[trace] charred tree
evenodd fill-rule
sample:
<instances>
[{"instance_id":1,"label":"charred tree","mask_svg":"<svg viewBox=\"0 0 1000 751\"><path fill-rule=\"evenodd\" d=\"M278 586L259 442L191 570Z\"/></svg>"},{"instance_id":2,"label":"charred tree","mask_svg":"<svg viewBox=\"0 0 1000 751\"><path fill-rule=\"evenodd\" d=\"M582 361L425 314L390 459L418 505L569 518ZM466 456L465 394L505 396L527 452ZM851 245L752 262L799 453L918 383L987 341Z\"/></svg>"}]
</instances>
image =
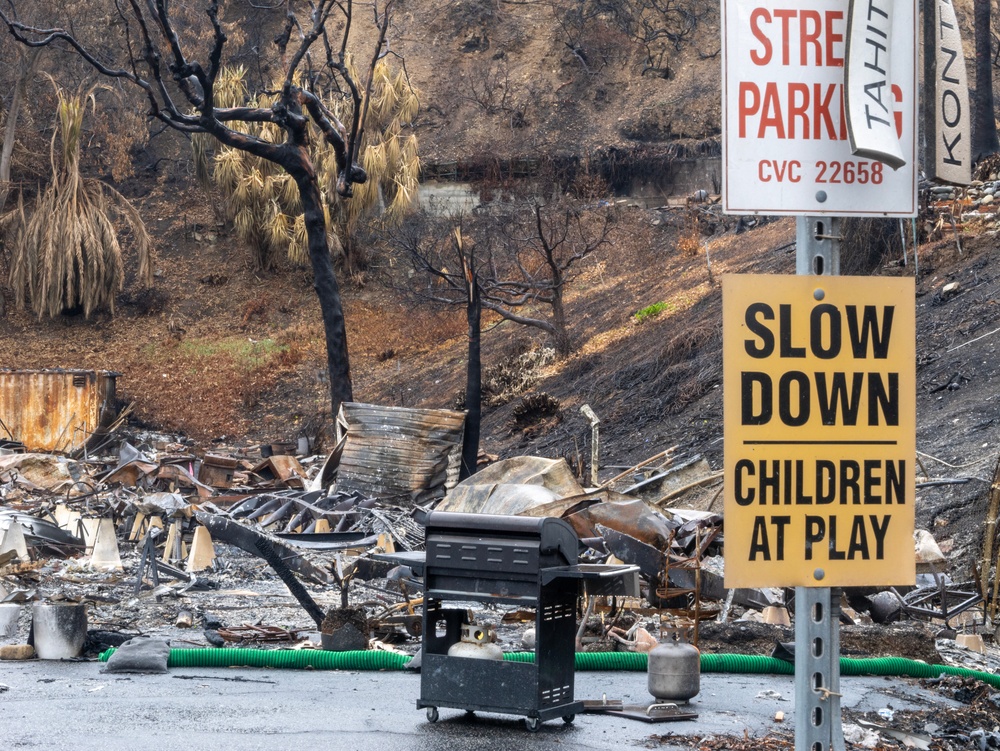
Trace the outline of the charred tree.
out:
<instances>
[{"instance_id":1,"label":"charred tree","mask_svg":"<svg viewBox=\"0 0 1000 751\"><path fill-rule=\"evenodd\" d=\"M325 332L332 412L336 414L340 404L353 398L343 305L327 237L327 228L316 171L308 147L313 127L333 148L338 169L337 192L344 200L352 195L352 185L364 183L369 177L357 161L364 115L364 86L351 76L347 50L354 23L352 0L315 0L300 12L291 3L275 5L275 12L286 16L285 32L274 39L285 79L271 106L218 107L215 102L215 86L223 64L227 38L220 16L220 0L204 0L203 15L191 15L188 5L174 6L167 0L104 0L108 17L117 19L108 34L116 34L118 57L110 61L107 49L98 54L68 28L49 27L41 17L27 23L18 11L38 12L30 0L9 0L0 10L0 18L16 41L30 48L52 47L76 54L103 76L134 85L146 99L148 117L185 134L207 133L226 145L279 165L291 175L299 190L307 229L309 255ZM325 107L316 91L343 91L356 105L348 128ZM375 6L375 43L368 76L384 52L391 0L383 7ZM275 123L285 134L284 142L276 144L241 131L235 123ZM208 38L208 53L199 61L188 54L196 45L183 43L190 39ZM339 45L334 45L330 30L338 20ZM322 53L322 65L312 58L316 49ZM292 49L288 49L293 30L297 35Z\"/></svg>"},{"instance_id":2,"label":"charred tree","mask_svg":"<svg viewBox=\"0 0 1000 751\"><path fill-rule=\"evenodd\" d=\"M545 331L551 338L556 352L563 357L573 350L565 306L565 295L584 260L611 245L614 227L613 207L585 207L567 198L550 204L531 202L515 214L512 221L506 217L495 217L494 232L499 240L490 257L490 275L481 279L483 307L510 321ZM547 308L549 315L539 314Z\"/></svg>"},{"instance_id":3,"label":"charred tree","mask_svg":"<svg viewBox=\"0 0 1000 751\"><path fill-rule=\"evenodd\" d=\"M477 472L482 413L481 319L482 309L474 254L466 253L460 229L455 231L455 242L462 262L467 294L466 312L468 327L468 355L465 404L466 416L460 472L460 481Z\"/></svg>"},{"instance_id":4,"label":"charred tree","mask_svg":"<svg viewBox=\"0 0 1000 751\"><path fill-rule=\"evenodd\" d=\"M552 204L526 202L515 205L503 214L476 218L467 229L464 241L470 243L473 231L481 240L475 247L476 288L481 308L495 313L503 319L542 331L549 335L557 352L562 355L570 354L573 347L565 305L565 294L575 281L582 261L612 245L615 217L613 208L608 206L584 207L568 198ZM469 297L462 255L456 258L441 240L441 228L425 214L390 234L391 245L402 254L419 281L408 280L401 288L423 300L450 305L465 305Z\"/></svg>"},{"instance_id":5,"label":"charred tree","mask_svg":"<svg viewBox=\"0 0 1000 751\"><path fill-rule=\"evenodd\" d=\"M991 0L974 0L974 24L976 84L974 111L972 123L972 158L974 163L990 155L1000 152L995 116L992 74L991 33Z\"/></svg>"},{"instance_id":6,"label":"charred tree","mask_svg":"<svg viewBox=\"0 0 1000 751\"><path fill-rule=\"evenodd\" d=\"M455 219L437 219L421 212L389 231L390 244L413 271L403 282L394 285L403 294L422 302L465 308L468 336L468 354L465 396L466 417L459 479L468 478L477 471L482 412L481 318L482 314L479 273L478 246L459 223L454 227Z\"/></svg>"},{"instance_id":7,"label":"charred tree","mask_svg":"<svg viewBox=\"0 0 1000 751\"><path fill-rule=\"evenodd\" d=\"M33 75L41 53L41 49L26 50L27 53L20 62L19 70L16 80L5 124L2 148L0 152L0 210L4 209L10 192L11 167L17 124L29 79Z\"/></svg>"}]
</instances>

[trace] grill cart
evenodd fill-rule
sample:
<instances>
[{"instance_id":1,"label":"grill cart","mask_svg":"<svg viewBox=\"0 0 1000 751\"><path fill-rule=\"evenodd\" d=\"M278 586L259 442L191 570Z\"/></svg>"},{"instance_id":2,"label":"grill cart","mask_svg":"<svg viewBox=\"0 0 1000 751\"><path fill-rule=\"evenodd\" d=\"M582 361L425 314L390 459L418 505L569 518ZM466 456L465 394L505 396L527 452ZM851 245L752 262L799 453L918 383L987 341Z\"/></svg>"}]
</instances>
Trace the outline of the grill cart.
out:
<instances>
[{"instance_id":1,"label":"grill cart","mask_svg":"<svg viewBox=\"0 0 1000 751\"><path fill-rule=\"evenodd\" d=\"M401 553L379 557L411 566L415 574L424 578L425 591L422 640L421 691L417 708L426 708L429 722L437 721L439 707L525 716L526 728L535 732L543 721L561 716L568 723L583 709L583 703L574 699L574 670L577 597L584 591L591 595L638 594L638 570L637 566L577 564L579 541L571 525L560 519L440 512L432 512L427 515L425 553ZM467 608L444 606L448 602L509 604L535 609L536 648L534 662L466 657L456 646L470 620Z\"/></svg>"}]
</instances>

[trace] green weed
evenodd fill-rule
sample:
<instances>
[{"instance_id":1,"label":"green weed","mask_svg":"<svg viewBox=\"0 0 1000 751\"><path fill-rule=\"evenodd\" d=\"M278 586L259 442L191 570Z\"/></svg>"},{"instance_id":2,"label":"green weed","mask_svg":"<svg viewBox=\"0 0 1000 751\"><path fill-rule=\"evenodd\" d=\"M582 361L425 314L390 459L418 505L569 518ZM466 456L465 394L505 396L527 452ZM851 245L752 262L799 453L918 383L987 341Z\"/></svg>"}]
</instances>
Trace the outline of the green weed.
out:
<instances>
[{"instance_id":1,"label":"green weed","mask_svg":"<svg viewBox=\"0 0 1000 751\"><path fill-rule=\"evenodd\" d=\"M231 338L213 341L195 339L182 341L179 348L187 356L199 359L212 359L222 356L226 356L239 366L254 368L264 365L288 350L289 346L271 339L253 340L242 337L231 337Z\"/></svg>"},{"instance_id":2,"label":"green weed","mask_svg":"<svg viewBox=\"0 0 1000 751\"><path fill-rule=\"evenodd\" d=\"M675 309L672 303L661 301L648 306L640 310L633 314L633 318L635 322L640 324L649 319L657 317L664 311L671 312Z\"/></svg>"}]
</instances>

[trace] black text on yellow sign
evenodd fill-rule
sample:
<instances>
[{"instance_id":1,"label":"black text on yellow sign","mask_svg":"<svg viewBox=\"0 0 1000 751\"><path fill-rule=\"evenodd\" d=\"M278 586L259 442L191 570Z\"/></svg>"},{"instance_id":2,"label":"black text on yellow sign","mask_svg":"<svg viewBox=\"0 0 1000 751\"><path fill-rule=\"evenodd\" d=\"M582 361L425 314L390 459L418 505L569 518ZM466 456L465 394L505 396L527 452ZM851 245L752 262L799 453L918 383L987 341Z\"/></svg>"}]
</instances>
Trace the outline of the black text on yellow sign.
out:
<instances>
[{"instance_id":1,"label":"black text on yellow sign","mask_svg":"<svg viewBox=\"0 0 1000 751\"><path fill-rule=\"evenodd\" d=\"M724 332L725 487L725 583L727 587L901 585L914 582L915 336L913 280L895 278L731 275L723 278Z\"/></svg>"}]
</instances>

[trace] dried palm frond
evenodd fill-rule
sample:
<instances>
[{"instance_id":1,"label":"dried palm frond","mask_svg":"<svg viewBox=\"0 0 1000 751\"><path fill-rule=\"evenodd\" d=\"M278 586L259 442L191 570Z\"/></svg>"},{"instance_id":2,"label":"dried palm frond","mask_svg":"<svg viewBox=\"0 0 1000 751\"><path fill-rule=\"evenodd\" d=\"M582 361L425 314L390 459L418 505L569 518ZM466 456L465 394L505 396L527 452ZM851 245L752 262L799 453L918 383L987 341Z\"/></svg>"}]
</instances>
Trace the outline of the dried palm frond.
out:
<instances>
[{"instance_id":1,"label":"dried palm frond","mask_svg":"<svg viewBox=\"0 0 1000 751\"><path fill-rule=\"evenodd\" d=\"M394 133L390 131L386 133L386 137L382 144L385 152L385 162L386 168L383 172L383 179L387 178L390 181L395 178L401 166L402 146L398 131Z\"/></svg>"},{"instance_id":2,"label":"dried palm frond","mask_svg":"<svg viewBox=\"0 0 1000 751\"><path fill-rule=\"evenodd\" d=\"M335 159L330 152L323 159L317 173L317 177L321 190L325 193L332 196L336 195L336 186L339 173L337 167Z\"/></svg>"},{"instance_id":3,"label":"dried palm frond","mask_svg":"<svg viewBox=\"0 0 1000 751\"><path fill-rule=\"evenodd\" d=\"M259 136L264 140L275 144L280 143L283 139L283 131L277 124L268 122L261 125Z\"/></svg>"},{"instance_id":4,"label":"dried palm frond","mask_svg":"<svg viewBox=\"0 0 1000 751\"><path fill-rule=\"evenodd\" d=\"M388 163L385 144L380 142L366 147L362 159L363 166L370 175L378 176L385 172Z\"/></svg>"},{"instance_id":5,"label":"dried palm frond","mask_svg":"<svg viewBox=\"0 0 1000 751\"><path fill-rule=\"evenodd\" d=\"M372 74L371 91L366 122L366 128L380 130L384 129L394 116L399 100L399 94L393 84L393 79L388 65L384 58L376 66Z\"/></svg>"},{"instance_id":6,"label":"dried palm frond","mask_svg":"<svg viewBox=\"0 0 1000 751\"><path fill-rule=\"evenodd\" d=\"M366 121L358 159L371 177L366 183L353 186L353 198L342 202L336 191L338 172L332 148L321 138L315 139L310 155L322 196L331 246L342 247L334 226L349 240L361 223L385 210L385 220L396 222L415 205L419 164L416 140L405 127L417 115L418 96L402 69L395 68L387 58L375 65L368 96ZM256 155L217 145L213 171L214 182L225 198L223 205L239 237L249 246L255 267L271 267L282 248L295 263L309 259L299 186L279 166ZM218 102L224 106L273 107L277 95L263 93L250 100L245 83L246 70L236 67L220 72ZM353 100L338 91L323 102L328 111L342 123L353 117ZM242 125L243 131L277 144L286 136L283 129L275 123L262 122ZM353 56L344 59L348 73L357 81L359 77ZM196 162L206 158L207 146L198 143L195 148ZM273 84L275 91L284 84L280 79ZM302 85L303 78L297 73L296 85ZM336 225L331 221L330 214L335 215Z\"/></svg>"},{"instance_id":7,"label":"dried palm frond","mask_svg":"<svg viewBox=\"0 0 1000 751\"><path fill-rule=\"evenodd\" d=\"M401 67L394 81L394 86L398 92L399 100L397 115L399 122L406 124L412 123L419 111L419 93L410 83L404 71Z\"/></svg>"},{"instance_id":8,"label":"dried palm frond","mask_svg":"<svg viewBox=\"0 0 1000 751\"><path fill-rule=\"evenodd\" d=\"M250 200L256 203L262 202L266 195L266 184L264 174L254 166L248 174L245 179Z\"/></svg>"},{"instance_id":9,"label":"dried palm frond","mask_svg":"<svg viewBox=\"0 0 1000 751\"><path fill-rule=\"evenodd\" d=\"M297 185L290 175L285 173L275 179L279 184L276 191L279 196L279 201L283 209L283 212L289 215L294 216L302 213L301 197Z\"/></svg>"},{"instance_id":10,"label":"dried palm frond","mask_svg":"<svg viewBox=\"0 0 1000 751\"><path fill-rule=\"evenodd\" d=\"M245 162L240 151L229 148L223 148L216 154L214 162L213 178L217 187L225 194L232 194L246 173Z\"/></svg>"},{"instance_id":11,"label":"dried palm frond","mask_svg":"<svg viewBox=\"0 0 1000 751\"><path fill-rule=\"evenodd\" d=\"M193 156L194 160L196 179L203 188L210 189L213 181L212 168L213 159L210 155L215 139L207 133L193 133L191 139Z\"/></svg>"},{"instance_id":12,"label":"dried palm frond","mask_svg":"<svg viewBox=\"0 0 1000 751\"><path fill-rule=\"evenodd\" d=\"M243 208L255 208L260 205L261 197L265 194L264 177L257 168L252 168L240 178L232 194L232 198L237 205Z\"/></svg>"},{"instance_id":13,"label":"dried palm frond","mask_svg":"<svg viewBox=\"0 0 1000 751\"><path fill-rule=\"evenodd\" d=\"M289 259L293 262L299 264L307 264L309 260L308 253L308 241L304 218L304 214L299 214L294 220L290 235L290 239L287 251Z\"/></svg>"},{"instance_id":14,"label":"dried palm frond","mask_svg":"<svg viewBox=\"0 0 1000 751\"><path fill-rule=\"evenodd\" d=\"M415 179L418 178L421 166L419 154L418 140L415 135L411 135L404 139L402 143L401 166L404 171L412 174Z\"/></svg>"},{"instance_id":15,"label":"dried palm frond","mask_svg":"<svg viewBox=\"0 0 1000 751\"><path fill-rule=\"evenodd\" d=\"M346 96L338 96L337 98L327 103L327 107L337 120L341 122L348 120L353 110L353 102Z\"/></svg>"},{"instance_id":16,"label":"dried palm frond","mask_svg":"<svg viewBox=\"0 0 1000 751\"><path fill-rule=\"evenodd\" d=\"M353 53L348 53L345 57L344 63L348 74L350 78L356 81L360 80L356 67Z\"/></svg>"},{"instance_id":17,"label":"dried palm frond","mask_svg":"<svg viewBox=\"0 0 1000 751\"><path fill-rule=\"evenodd\" d=\"M239 238L245 242L250 242L254 236L256 225L256 221L253 212L249 206L245 205L236 212L233 221L234 228Z\"/></svg>"},{"instance_id":18,"label":"dried palm frond","mask_svg":"<svg viewBox=\"0 0 1000 751\"><path fill-rule=\"evenodd\" d=\"M132 242L139 260L139 279L145 284L151 284L153 256L151 240L137 211L119 192L97 180L81 178L79 167L82 126L88 103L96 105L93 88L87 92L68 95L54 83L58 99L57 126L50 151L52 182L39 193L31 217L27 216L21 198L16 209L3 218L7 231L19 239L12 259L10 279L18 306L25 307L28 299L37 317L55 317L67 309L81 307L87 318L97 309L106 307L113 312L115 296L124 287L124 256L116 222L131 230ZM57 157L56 139L61 147Z\"/></svg>"},{"instance_id":19,"label":"dried palm frond","mask_svg":"<svg viewBox=\"0 0 1000 751\"><path fill-rule=\"evenodd\" d=\"M388 220L392 222L398 221L412 210L418 201L418 182L414 176L403 173L393 184L393 196L385 212Z\"/></svg>"},{"instance_id":20,"label":"dried palm frond","mask_svg":"<svg viewBox=\"0 0 1000 751\"><path fill-rule=\"evenodd\" d=\"M132 239L139 264L137 276L147 286L152 286L154 275L154 249L152 240L138 211L126 198L113 188L102 184L102 189L115 199L115 207L125 220L128 226L132 231Z\"/></svg>"},{"instance_id":21,"label":"dried palm frond","mask_svg":"<svg viewBox=\"0 0 1000 751\"><path fill-rule=\"evenodd\" d=\"M277 202L273 200L268 203L269 208L267 221L264 228L268 244L275 252L285 249L289 241L289 217L282 212Z\"/></svg>"},{"instance_id":22,"label":"dried palm frond","mask_svg":"<svg viewBox=\"0 0 1000 751\"><path fill-rule=\"evenodd\" d=\"M213 92L217 106L222 107L235 107L242 106L246 101L248 92L245 83L246 69L241 65L223 67L216 79L215 86Z\"/></svg>"}]
</instances>

